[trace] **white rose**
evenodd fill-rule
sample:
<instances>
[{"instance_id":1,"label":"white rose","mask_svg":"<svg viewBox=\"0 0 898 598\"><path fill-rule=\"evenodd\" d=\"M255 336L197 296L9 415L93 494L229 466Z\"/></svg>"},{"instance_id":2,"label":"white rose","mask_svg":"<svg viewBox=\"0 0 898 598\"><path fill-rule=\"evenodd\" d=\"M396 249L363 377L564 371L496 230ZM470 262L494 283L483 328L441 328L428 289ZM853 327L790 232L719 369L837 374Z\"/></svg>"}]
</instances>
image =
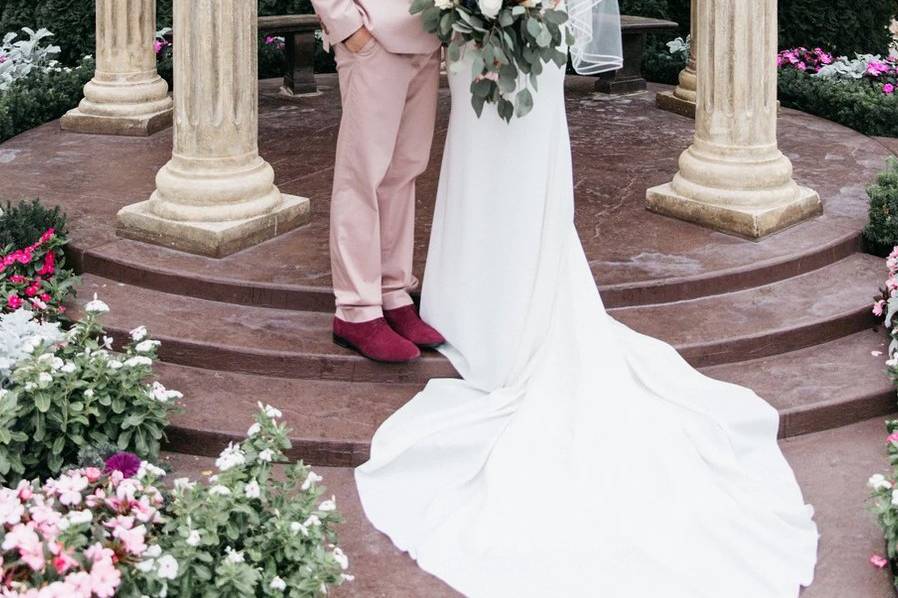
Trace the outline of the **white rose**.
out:
<instances>
[{"instance_id":1,"label":"white rose","mask_svg":"<svg viewBox=\"0 0 898 598\"><path fill-rule=\"evenodd\" d=\"M503 4L503 0L478 0L478 4L481 11L484 16L491 19L495 19L501 9Z\"/></svg>"}]
</instances>

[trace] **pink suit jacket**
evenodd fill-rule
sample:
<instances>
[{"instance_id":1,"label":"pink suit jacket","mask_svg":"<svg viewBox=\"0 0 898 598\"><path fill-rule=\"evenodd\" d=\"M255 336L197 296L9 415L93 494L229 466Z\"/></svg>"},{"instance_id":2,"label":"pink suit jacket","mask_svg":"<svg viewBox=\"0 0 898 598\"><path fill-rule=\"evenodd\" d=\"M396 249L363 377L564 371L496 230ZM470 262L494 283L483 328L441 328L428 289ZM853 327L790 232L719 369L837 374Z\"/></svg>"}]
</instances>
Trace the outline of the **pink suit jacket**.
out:
<instances>
[{"instance_id":1,"label":"pink suit jacket","mask_svg":"<svg viewBox=\"0 0 898 598\"><path fill-rule=\"evenodd\" d=\"M367 27L383 48L392 53L401 54L431 54L441 46L438 37L424 32L419 15L409 15L410 0L312 0L315 10L323 24L327 40L330 45L335 45L345 40L363 25Z\"/></svg>"}]
</instances>

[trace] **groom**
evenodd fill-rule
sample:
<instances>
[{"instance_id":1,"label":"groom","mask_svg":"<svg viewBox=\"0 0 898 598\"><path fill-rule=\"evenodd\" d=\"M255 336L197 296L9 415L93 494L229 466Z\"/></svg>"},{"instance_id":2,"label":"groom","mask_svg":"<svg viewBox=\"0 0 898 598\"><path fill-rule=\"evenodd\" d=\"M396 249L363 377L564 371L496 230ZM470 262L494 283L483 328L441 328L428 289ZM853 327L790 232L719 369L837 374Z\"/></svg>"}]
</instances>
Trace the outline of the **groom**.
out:
<instances>
[{"instance_id":1,"label":"groom","mask_svg":"<svg viewBox=\"0 0 898 598\"><path fill-rule=\"evenodd\" d=\"M435 123L440 64L439 39L423 31L420 18L409 14L409 0L312 0L325 32L326 42L335 49L343 111L337 147L331 210L331 259L337 310L333 326L334 342L379 362L409 362L420 357L419 347L432 348L445 342L442 336L419 318L409 293L419 283L412 273L414 239L415 181L428 164Z\"/></svg>"}]
</instances>

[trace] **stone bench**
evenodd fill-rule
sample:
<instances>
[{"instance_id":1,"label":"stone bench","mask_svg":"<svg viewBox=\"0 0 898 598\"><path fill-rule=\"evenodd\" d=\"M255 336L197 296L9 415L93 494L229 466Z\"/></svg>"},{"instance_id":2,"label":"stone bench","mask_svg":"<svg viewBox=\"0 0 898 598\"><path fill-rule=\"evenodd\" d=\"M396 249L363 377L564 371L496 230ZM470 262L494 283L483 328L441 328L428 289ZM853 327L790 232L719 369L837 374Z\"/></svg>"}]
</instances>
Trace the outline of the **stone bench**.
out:
<instances>
[{"instance_id":1,"label":"stone bench","mask_svg":"<svg viewBox=\"0 0 898 598\"><path fill-rule=\"evenodd\" d=\"M646 89L646 82L641 73L646 37L647 33L673 30L678 28L678 24L674 22L665 20L635 16L621 15L621 21L623 52L623 67L616 71L610 71L599 75L595 85L595 90L609 94L621 94L638 92Z\"/></svg>"},{"instance_id":2,"label":"stone bench","mask_svg":"<svg viewBox=\"0 0 898 598\"><path fill-rule=\"evenodd\" d=\"M316 15L284 15L259 17L258 22L259 32L264 35L285 36L285 56L286 64L282 92L289 96L314 93L318 91L314 73L316 43L315 34L321 27Z\"/></svg>"}]
</instances>

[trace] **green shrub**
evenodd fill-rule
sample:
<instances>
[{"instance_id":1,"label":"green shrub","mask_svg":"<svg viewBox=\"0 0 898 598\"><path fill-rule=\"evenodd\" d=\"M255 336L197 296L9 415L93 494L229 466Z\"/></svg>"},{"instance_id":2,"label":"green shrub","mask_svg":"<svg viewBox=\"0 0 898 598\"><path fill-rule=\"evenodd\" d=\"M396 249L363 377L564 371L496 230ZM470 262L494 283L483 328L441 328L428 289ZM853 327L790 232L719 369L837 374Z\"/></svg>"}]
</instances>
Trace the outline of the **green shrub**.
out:
<instances>
[{"instance_id":1,"label":"green shrub","mask_svg":"<svg viewBox=\"0 0 898 598\"><path fill-rule=\"evenodd\" d=\"M66 217L59 207L47 208L37 200L25 201L14 204L7 202L0 216L0 248L8 247L21 248L37 243L48 229L54 229L57 234L63 237L67 236L67 228Z\"/></svg>"},{"instance_id":2,"label":"green shrub","mask_svg":"<svg viewBox=\"0 0 898 598\"><path fill-rule=\"evenodd\" d=\"M86 60L74 69L45 72L36 71L30 75L15 82L8 91L0 95L0 143L22 132L60 117L78 104L82 97L83 87L93 76L94 64L92 60Z\"/></svg>"},{"instance_id":3,"label":"green shrub","mask_svg":"<svg viewBox=\"0 0 898 598\"><path fill-rule=\"evenodd\" d=\"M885 171L879 174L875 183L869 186L867 190L869 198L869 221L863 232L865 242L870 252L879 255L888 254L894 246L898 246L898 160L891 158Z\"/></svg>"},{"instance_id":4,"label":"green shrub","mask_svg":"<svg viewBox=\"0 0 898 598\"><path fill-rule=\"evenodd\" d=\"M880 86L865 79L853 81L826 79L815 77L793 70L781 69L779 75L779 98L783 105L816 115L849 127L867 135L898 137L898 98L894 95L884 95Z\"/></svg>"}]
</instances>

